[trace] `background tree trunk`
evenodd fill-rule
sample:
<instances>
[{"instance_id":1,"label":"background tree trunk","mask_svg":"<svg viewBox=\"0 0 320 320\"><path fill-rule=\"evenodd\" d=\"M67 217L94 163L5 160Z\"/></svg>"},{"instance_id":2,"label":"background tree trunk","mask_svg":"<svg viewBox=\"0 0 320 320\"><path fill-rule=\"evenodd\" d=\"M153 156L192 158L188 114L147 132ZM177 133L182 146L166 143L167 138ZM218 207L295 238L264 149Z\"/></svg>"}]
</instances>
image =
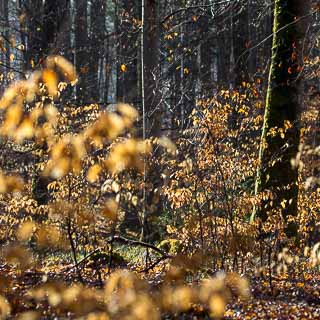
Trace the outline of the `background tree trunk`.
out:
<instances>
[{"instance_id":1,"label":"background tree trunk","mask_svg":"<svg viewBox=\"0 0 320 320\"><path fill-rule=\"evenodd\" d=\"M26 25L27 29L27 47L24 53L25 57L24 66L25 71L41 66L46 58L50 54L59 54L59 45L65 45L62 35L66 34L70 30L63 30L62 26L67 22L66 17L69 8L68 4L68 0L47 0L45 1L35 0L25 2L24 7L20 7L21 13L25 12L26 20L22 20L21 24L22 30ZM32 194L34 199L41 205L48 203L49 199L49 192L47 187L50 182L49 178L42 176L41 172L37 170L34 171L32 181ZM43 144L39 146L39 148L47 149L47 144Z\"/></svg>"},{"instance_id":2,"label":"background tree trunk","mask_svg":"<svg viewBox=\"0 0 320 320\"><path fill-rule=\"evenodd\" d=\"M106 30L105 29L105 13L106 15L105 0L97 0L92 3L90 15L91 17L90 25L90 40L91 44L90 48L91 52L90 57L90 100L96 102L99 100L100 92L100 78L102 73L98 71L104 58L104 42Z\"/></svg>"},{"instance_id":3,"label":"background tree trunk","mask_svg":"<svg viewBox=\"0 0 320 320\"><path fill-rule=\"evenodd\" d=\"M76 92L77 102L83 103L87 102L89 90L88 85L89 61L88 56L89 50L88 43L88 39L87 6L87 1L83 0L76 0L75 7L75 63L76 69L79 75L79 81L76 87Z\"/></svg>"},{"instance_id":4,"label":"background tree trunk","mask_svg":"<svg viewBox=\"0 0 320 320\"><path fill-rule=\"evenodd\" d=\"M140 6L137 5L135 0L120 0L116 6L116 32L118 37L117 46L117 85L116 92L117 100L120 101L130 103L136 105L138 94L138 38L139 33L135 29L137 26L134 21L139 15L138 11Z\"/></svg>"},{"instance_id":5,"label":"background tree trunk","mask_svg":"<svg viewBox=\"0 0 320 320\"><path fill-rule=\"evenodd\" d=\"M145 0L145 7L144 50L144 65L145 89L144 87L145 95L145 101L147 117L147 137L152 136L159 136L161 128L161 114L159 90L158 86L159 74L159 61L158 38L157 33L158 29L157 24L157 5L155 0Z\"/></svg>"},{"instance_id":6,"label":"background tree trunk","mask_svg":"<svg viewBox=\"0 0 320 320\"><path fill-rule=\"evenodd\" d=\"M0 10L2 17L2 22L5 28L4 34L4 38L0 37L0 57L1 61L0 66L0 93L1 95L4 91L5 86L8 84L8 80L6 76L7 74L7 68L10 68L10 47L8 42L9 38L9 34L8 30L9 26L9 19L8 0L1 0L0 3Z\"/></svg>"}]
</instances>

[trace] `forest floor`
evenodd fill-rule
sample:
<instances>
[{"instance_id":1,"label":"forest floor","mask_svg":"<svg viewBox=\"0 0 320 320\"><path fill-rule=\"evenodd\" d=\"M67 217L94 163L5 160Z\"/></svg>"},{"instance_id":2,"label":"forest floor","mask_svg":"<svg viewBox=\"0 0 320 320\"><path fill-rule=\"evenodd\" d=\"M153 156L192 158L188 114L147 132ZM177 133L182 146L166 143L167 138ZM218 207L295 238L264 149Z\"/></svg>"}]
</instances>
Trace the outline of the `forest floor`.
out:
<instances>
[{"instance_id":1,"label":"forest floor","mask_svg":"<svg viewBox=\"0 0 320 320\"><path fill-rule=\"evenodd\" d=\"M298 319L320 319L320 275L310 274L305 280L300 279L291 280L286 277L273 279L273 288L271 291L269 282L261 279L251 279L251 289L252 295L248 302L236 302L229 304L225 314L225 319L277 319L281 320Z\"/></svg>"},{"instance_id":2,"label":"forest floor","mask_svg":"<svg viewBox=\"0 0 320 320\"><path fill-rule=\"evenodd\" d=\"M293 279L285 276L279 277L273 277L271 291L269 280L255 277L250 279L251 297L246 301L242 301L234 299L227 306L224 319L243 319L247 320L252 319L277 319L281 320L298 319L309 319L320 320L320 275L318 271L308 274L304 273L304 280L296 276ZM31 301L26 298L28 291L32 289L46 281L63 281L69 283L76 283L78 280L76 272L68 266L63 266L51 267L47 269L34 269L26 270L22 273L18 272L13 268L6 265L0 265L0 290L3 291L5 286L10 286L10 290L6 290L7 292L6 296L11 305L11 314L16 315L28 311L39 311L48 319L54 318L54 312L50 314L50 305L36 305ZM171 316L163 315L163 319L210 319L208 312L201 307L196 307L186 313ZM101 283L98 279L97 274L93 270L85 269L82 272L84 283L90 287L101 287ZM162 274L150 272L146 277L151 286L156 289L161 284ZM101 273L106 275L106 270L100 269ZM72 319L72 316L62 318L65 319ZM103 276L104 281L108 276ZM5 281L10 278L10 282Z\"/></svg>"}]
</instances>

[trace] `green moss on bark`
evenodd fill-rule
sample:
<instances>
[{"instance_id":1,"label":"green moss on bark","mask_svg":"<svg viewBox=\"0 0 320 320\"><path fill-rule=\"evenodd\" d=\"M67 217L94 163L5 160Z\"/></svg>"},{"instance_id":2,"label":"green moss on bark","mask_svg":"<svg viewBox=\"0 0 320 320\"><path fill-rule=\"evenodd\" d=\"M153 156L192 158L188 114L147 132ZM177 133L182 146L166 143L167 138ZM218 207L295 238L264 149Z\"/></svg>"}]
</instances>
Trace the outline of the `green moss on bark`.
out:
<instances>
[{"instance_id":1,"label":"green moss on bark","mask_svg":"<svg viewBox=\"0 0 320 320\"><path fill-rule=\"evenodd\" d=\"M301 85L300 76L302 60L302 43L304 32L304 19L298 18L305 15L308 9L308 1L302 0L275 0L273 34L272 54L265 111L264 122L259 155L260 163L255 186L255 193L268 192L268 196L264 197L260 206L254 209L253 217L258 216L265 222L270 211L275 209L282 212L282 216L286 220L289 215L296 216L297 212L298 186L298 169L292 167L291 160L298 151L300 136ZM296 235L296 226L290 224L287 235Z\"/></svg>"}]
</instances>

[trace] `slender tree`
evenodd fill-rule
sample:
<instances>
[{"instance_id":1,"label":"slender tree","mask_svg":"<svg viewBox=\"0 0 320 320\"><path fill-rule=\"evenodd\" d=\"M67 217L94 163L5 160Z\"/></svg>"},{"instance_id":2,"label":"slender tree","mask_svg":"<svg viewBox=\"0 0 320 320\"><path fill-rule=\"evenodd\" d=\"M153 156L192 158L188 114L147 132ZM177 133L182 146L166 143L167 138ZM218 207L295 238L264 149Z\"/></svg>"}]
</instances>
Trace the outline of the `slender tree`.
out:
<instances>
[{"instance_id":1,"label":"slender tree","mask_svg":"<svg viewBox=\"0 0 320 320\"><path fill-rule=\"evenodd\" d=\"M253 216L259 216L263 222L268 218L268 213L274 210L282 213L282 217L288 222L288 216L297 216L298 182L298 168L291 165L291 159L295 157L298 150L300 135L300 114L302 102L301 81L301 73L303 57L303 43L305 31L306 19L309 9L309 1L303 0L275 0L274 11L272 54L262 136L260 150L260 166L257 174L255 194L266 193L261 199L261 204L254 209ZM287 235L294 236L297 232L297 225L291 222L287 226Z\"/></svg>"},{"instance_id":2,"label":"slender tree","mask_svg":"<svg viewBox=\"0 0 320 320\"><path fill-rule=\"evenodd\" d=\"M62 25L65 23L65 16L68 11L68 0L48 0L44 1L40 0L27 0L27 1L19 4L20 14L25 15L26 19L20 19L21 27L22 31L26 28L27 32L22 32L23 41L28 45L24 53L24 69L27 71L36 67L40 67L45 59L50 54L58 54L57 47L59 47L58 42L59 35L63 35ZM33 198L40 204L46 204L49 199L49 193L47 187L50 181L47 177L43 177L39 171L35 170L32 181L32 188ZM48 147L45 143L38 147L45 149Z\"/></svg>"},{"instance_id":3,"label":"slender tree","mask_svg":"<svg viewBox=\"0 0 320 320\"><path fill-rule=\"evenodd\" d=\"M99 74L99 69L103 60L104 56L104 42L106 30L105 29L105 19L106 9L104 0L97 0L92 2L91 10L90 29L90 51L91 51L89 59L90 59L90 98L94 101L98 101L100 92L100 83L101 71Z\"/></svg>"},{"instance_id":4,"label":"slender tree","mask_svg":"<svg viewBox=\"0 0 320 320\"><path fill-rule=\"evenodd\" d=\"M134 104L137 102L138 94L138 38L139 34L138 30L137 19L139 15L139 7L136 0L122 0L117 2L116 7L116 22L117 44L117 95L117 100Z\"/></svg>"},{"instance_id":5,"label":"slender tree","mask_svg":"<svg viewBox=\"0 0 320 320\"><path fill-rule=\"evenodd\" d=\"M79 81L76 88L76 92L77 98L79 102L87 102L88 97L89 93L88 83L89 63L88 55L90 50L88 44L88 20L87 16L88 14L87 1L83 0L76 0L75 5L75 63L76 69L79 75Z\"/></svg>"},{"instance_id":6,"label":"slender tree","mask_svg":"<svg viewBox=\"0 0 320 320\"><path fill-rule=\"evenodd\" d=\"M9 19L8 0L1 0L0 3L0 23L3 24L4 28L4 37L0 37L0 55L1 59L0 68L0 93L4 92L3 91L3 88L6 86L7 82L6 76L7 74L7 70L10 66L10 48L8 40L9 40L9 31L8 33L9 25Z\"/></svg>"},{"instance_id":7,"label":"slender tree","mask_svg":"<svg viewBox=\"0 0 320 320\"><path fill-rule=\"evenodd\" d=\"M145 0L144 41L144 48L143 52L144 58L144 72L145 82L144 80L145 101L147 113L147 127L148 135L159 136L161 127L161 111L160 107L158 82L159 78L159 53L157 31L158 31L157 22L157 3L153 0Z\"/></svg>"}]
</instances>

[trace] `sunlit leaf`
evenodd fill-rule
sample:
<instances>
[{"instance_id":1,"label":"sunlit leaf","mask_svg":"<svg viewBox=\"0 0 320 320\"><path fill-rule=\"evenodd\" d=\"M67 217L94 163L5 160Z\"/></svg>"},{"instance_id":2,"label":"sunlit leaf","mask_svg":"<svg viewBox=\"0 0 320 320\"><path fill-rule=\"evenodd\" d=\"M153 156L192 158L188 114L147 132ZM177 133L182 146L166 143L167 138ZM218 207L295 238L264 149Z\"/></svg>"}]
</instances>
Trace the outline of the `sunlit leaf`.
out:
<instances>
[{"instance_id":1,"label":"sunlit leaf","mask_svg":"<svg viewBox=\"0 0 320 320\"><path fill-rule=\"evenodd\" d=\"M118 217L118 203L113 199L109 199L106 203L106 204L101 213L102 213L103 216L113 221L116 221Z\"/></svg>"},{"instance_id":2,"label":"sunlit leaf","mask_svg":"<svg viewBox=\"0 0 320 320\"><path fill-rule=\"evenodd\" d=\"M87 180L91 183L95 183L93 182L97 181L97 180L102 169L100 165L96 164L92 166L91 166L88 171L87 176Z\"/></svg>"},{"instance_id":3,"label":"sunlit leaf","mask_svg":"<svg viewBox=\"0 0 320 320\"><path fill-rule=\"evenodd\" d=\"M45 69L42 76L44 82L47 87L49 95L53 96L54 97L57 95L58 91L58 80L57 75L53 70L49 69Z\"/></svg>"},{"instance_id":4,"label":"sunlit leaf","mask_svg":"<svg viewBox=\"0 0 320 320\"><path fill-rule=\"evenodd\" d=\"M31 221L27 221L27 222L22 223L19 227L16 234L17 235L17 239L21 241L29 241L34 232L36 227L35 223Z\"/></svg>"}]
</instances>

